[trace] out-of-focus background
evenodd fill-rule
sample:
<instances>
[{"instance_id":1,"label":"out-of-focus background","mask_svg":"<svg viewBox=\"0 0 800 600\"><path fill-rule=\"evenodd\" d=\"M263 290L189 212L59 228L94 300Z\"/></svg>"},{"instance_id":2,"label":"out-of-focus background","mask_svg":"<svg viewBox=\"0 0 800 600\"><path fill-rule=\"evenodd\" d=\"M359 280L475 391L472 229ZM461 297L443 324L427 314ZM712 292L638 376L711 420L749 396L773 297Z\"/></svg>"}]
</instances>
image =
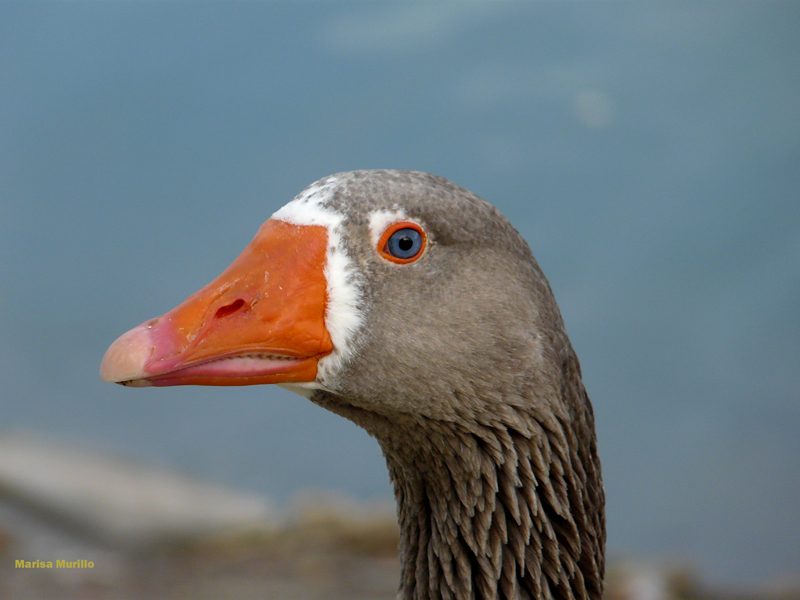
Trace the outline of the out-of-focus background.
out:
<instances>
[{"instance_id":1,"label":"out-of-focus background","mask_svg":"<svg viewBox=\"0 0 800 600\"><path fill-rule=\"evenodd\" d=\"M105 348L125 330L168 310L221 272L274 211L314 180L337 171L368 168L416 169L441 174L496 204L522 232L549 278L578 353L595 410L607 493L608 549L623 598L693 597L689 580L707 591L797 590L800 562L800 5L795 2L628 3L541 2L394 2L0 3L0 574L7 597L123 590L129 597L158 597L154 572L175 587L187 573L233 573L276 583L291 564L320 597L376 597L395 586L390 485L378 446L358 428L277 387L132 390L102 383L96 373ZM359 548L386 561L347 570L324 562L317 540L333 529L331 548ZM94 569L16 568L16 560L90 559ZM328 588L321 572L376 586ZM261 551L286 562L270 572ZM289 584L268 594L300 597ZM288 559L309 546L317 558Z\"/></svg>"}]
</instances>

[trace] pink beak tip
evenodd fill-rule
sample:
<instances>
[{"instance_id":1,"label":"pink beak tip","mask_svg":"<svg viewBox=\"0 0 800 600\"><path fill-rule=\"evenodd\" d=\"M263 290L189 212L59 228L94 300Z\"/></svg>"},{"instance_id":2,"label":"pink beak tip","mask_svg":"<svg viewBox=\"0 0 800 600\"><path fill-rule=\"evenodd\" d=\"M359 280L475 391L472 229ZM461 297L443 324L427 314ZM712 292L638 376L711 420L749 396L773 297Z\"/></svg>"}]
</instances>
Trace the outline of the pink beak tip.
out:
<instances>
[{"instance_id":1,"label":"pink beak tip","mask_svg":"<svg viewBox=\"0 0 800 600\"><path fill-rule=\"evenodd\" d=\"M146 375L144 370L146 365L153 357L155 349L150 328L147 324L142 324L119 337L108 349L103 358L100 368L100 376L103 381L120 383L127 382L136 387L143 387L151 384L143 380Z\"/></svg>"}]
</instances>

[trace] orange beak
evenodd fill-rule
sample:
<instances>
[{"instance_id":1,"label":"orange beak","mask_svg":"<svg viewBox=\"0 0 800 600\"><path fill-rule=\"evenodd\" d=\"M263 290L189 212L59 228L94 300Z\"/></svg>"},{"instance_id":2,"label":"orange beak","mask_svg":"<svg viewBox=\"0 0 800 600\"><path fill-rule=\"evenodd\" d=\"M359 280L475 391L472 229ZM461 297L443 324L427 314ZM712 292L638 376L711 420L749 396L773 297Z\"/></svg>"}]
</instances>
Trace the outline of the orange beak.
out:
<instances>
[{"instance_id":1,"label":"orange beak","mask_svg":"<svg viewBox=\"0 0 800 600\"><path fill-rule=\"evenodd\" d=\"M318 361L334 349L325 325L326 291L325 268L328 232L324 226L298 226L275 220L268 220L245 250L218 278L168 313L134 328L116 340L106 352L99 370L102 380L135 386L204 385L242 385L315 381Z\"/></svg>"}]
</instances>

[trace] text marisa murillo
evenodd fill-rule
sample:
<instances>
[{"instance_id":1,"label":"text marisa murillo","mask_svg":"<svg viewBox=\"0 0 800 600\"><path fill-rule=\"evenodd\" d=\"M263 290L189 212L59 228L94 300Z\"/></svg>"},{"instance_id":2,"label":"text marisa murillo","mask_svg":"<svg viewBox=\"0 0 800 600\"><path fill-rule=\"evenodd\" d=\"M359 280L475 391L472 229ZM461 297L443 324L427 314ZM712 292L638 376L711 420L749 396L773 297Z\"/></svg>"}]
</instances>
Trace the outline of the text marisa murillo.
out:
<instances>
[{"instance_id":1,"label":"text marisa murillo","mask_svg":"<svg viewBox=\"0 0 800 600\"><path fill-rule=\"evenodd\" d=\"M79 569L94 568L95 565L93 561L84 560L70 561L61 560L51 561L33 560L35 561L15 560L15 568L45 568L50 569L54 568L61 569Z\"/></svg>"}]
</instances>

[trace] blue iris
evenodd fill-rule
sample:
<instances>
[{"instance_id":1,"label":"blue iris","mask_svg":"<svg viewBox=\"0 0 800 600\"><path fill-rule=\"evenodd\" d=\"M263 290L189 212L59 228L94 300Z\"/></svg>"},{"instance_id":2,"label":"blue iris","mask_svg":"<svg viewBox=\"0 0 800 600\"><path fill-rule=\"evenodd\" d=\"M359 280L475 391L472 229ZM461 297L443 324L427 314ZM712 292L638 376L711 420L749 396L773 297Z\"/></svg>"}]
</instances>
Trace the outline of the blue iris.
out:
<instances>
[{"instance_id":1,"label":"blue iris","mask_svg":"<svg viewBox=\"0 0 800 600\"><path fill-rule=\"evenodd\" d=\"M409 259L414 257L420 253L422 249L422 235L416 229L410 228L404 228L396 231L388 238L386 245L386 249L390 255L400 259Z\"/></svg>"}]
</instances>

